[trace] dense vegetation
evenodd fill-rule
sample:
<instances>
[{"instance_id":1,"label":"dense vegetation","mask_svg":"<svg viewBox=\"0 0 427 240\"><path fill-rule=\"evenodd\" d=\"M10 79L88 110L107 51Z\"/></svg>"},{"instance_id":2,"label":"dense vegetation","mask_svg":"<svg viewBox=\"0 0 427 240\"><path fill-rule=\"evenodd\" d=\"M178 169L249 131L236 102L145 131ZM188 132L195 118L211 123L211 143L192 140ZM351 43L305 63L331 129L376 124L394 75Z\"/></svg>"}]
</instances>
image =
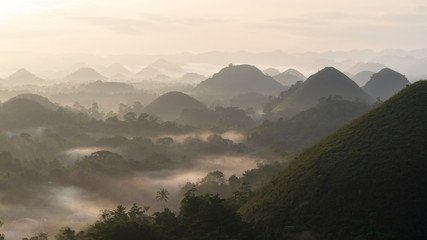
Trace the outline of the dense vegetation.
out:
<instances>
[{"instance_id":1,"label":"dense vegetation","mask_svg":"<svg viewBox=\"0 0 427 240\"><path fill-rule=\"evenodd\" d=\"M427 235L427 209L425 203L427 199L425 188L427 181L426 173L427 169L426 152L427 120L427 81L420 81L408 87L383 104L349 124L302 153L276 178L264 189L240 209L245 220L264 228L270 239L286 238L291 236L310 235L319 239L425 239Z\"/></svg>"}]
</instances>

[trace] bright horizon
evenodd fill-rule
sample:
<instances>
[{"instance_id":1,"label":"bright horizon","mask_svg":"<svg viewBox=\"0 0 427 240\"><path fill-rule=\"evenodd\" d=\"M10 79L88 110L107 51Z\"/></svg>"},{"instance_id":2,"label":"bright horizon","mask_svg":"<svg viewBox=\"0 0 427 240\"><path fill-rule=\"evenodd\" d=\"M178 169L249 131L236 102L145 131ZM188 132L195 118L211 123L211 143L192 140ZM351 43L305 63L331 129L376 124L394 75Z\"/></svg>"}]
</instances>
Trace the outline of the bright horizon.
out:
<instances>
[{"instance_id":1,"label":"bright horizon","mask_svg":"<svg viewBox=\"0 0 427 240\"><path fill-rule=\"evenodd\" d=\"M120 1L82 0L67 1L63 0L16 0L0 2L0 51L21 51L55 53L122 54L169 54L185 52L197 53L215 51L238 51L261 52L280 50L293 53L311 51L370 49L377 51L390 48L409 49L426 48L427 30L427 3L422 0L401 1L393 0L366 1L362 0L339 1L335 0L315 1L302 0L296 1L288 1L270 0L261 2L237 0L232 2L224 0L212 1L195 0L177 1L170 0L156 1L124 0Z\"/></svg>"}]
</instances>

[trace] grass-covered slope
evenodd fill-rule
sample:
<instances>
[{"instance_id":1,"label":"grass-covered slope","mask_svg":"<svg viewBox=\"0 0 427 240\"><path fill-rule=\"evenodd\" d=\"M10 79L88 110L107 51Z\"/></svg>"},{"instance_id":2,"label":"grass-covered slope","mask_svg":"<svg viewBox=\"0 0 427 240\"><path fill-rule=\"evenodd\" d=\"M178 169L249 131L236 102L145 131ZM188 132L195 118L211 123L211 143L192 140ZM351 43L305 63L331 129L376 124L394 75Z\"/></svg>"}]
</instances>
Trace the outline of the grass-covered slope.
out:
<instances>
[{"instance_id":1,"label":"grass-covered slope","mask_svg":"<svg viewBox=\"0 0 427 240\"><path fill-rule=\"evenodd\" d=\"M277 177L264 189L240 209L244 219L265 228L266 234L275 239L298 234L305 231L305 235L311 235L318 239L390 239L427 239L427 103L427 81L421 81L411 85L378 107L350 123L302 153Z\"/></svg>"}]
</instances>

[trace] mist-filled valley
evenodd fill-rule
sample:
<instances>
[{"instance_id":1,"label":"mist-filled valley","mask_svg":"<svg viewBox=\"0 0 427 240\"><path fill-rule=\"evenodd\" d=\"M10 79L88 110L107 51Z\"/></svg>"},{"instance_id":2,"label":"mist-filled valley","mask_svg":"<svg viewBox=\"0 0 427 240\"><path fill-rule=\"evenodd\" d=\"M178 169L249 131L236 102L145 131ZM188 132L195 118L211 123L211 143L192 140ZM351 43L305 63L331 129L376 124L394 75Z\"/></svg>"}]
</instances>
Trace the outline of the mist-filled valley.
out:
<instances>
[{"instance_id":1,"label":"mist-filled valley","mask_svg":"<svg viewBox=\"0 0 427 240\"><path fill-rule=\"evenodd\" d=\"M336 172L326 170L305 180L304 176L317 168L320 163L304 163L304 156L311 156L311 151L326 151L324 156L331 156L330 150L336 147L332 142L322 148L317 143L326 137L331 142L336 131L354 136L361 134L360 139L376 137L370 125L363 127L372 132L363 135L365 130L348 130L370 116L383 117L389 113L375 114L386 106L390 109L399 106L398 115L414 107L424 112L427 94L425 81L410 82L404 75L387 67L373 69L368 65L356 64L361 74L343 73L332 65L302 74L298 69L268 65L268 61L261 65L243 64L210 65L205 63L195 64L179 64L160 58L137 71L117 62L98 70L85 64L79 64L52 79L43 79L23 68L0 81L0 218L5 239L109 239L122 231L126 232L124 239L137 239L141 231L154 239L186 239L191 236L197 239L302 239L334 239L317 222L309 218L297 219L296 215L313 214L320 217L315 209L303 207L316 200L320 207L323 200L310 186L310 181L318 185L333 177ZM218 220L236 224L232 230L210 228L201 232L192 232L200 224L208 224L209 214L194 222L188 222L197 202L218 207L213 212L229 215ZM365 153L352 143L346 146L347 137L336 142L345 146L334 153L346 160L346 152L354 153L361 151L359 160L364 162L363 154L381 156L380 152ZM414 146L425 141L425 115L412 117L420 119L412 126L420 136L412 139ZM345 227L355 237L368 236L370 230L345 225L350 221L363 220L364 216L355 215L354 219L340 219ZM403 227L396 233L389 233L388 224L378 223L378 229L372 231L384 232L385 236L407 236L407 229ZM410 104L393 96L414 85L412 94L410 90L402 98L419 97ZM350 187L358 181L344 179L342 188ZM417 164L425 161L425 151L417 154ZM298 197L305 188L313 199ZM412 236L426 236L421 227ZM284 188L288 195L279 199L280 188ZM125 224L129 229L114 228L116 223ZM413 221L420 225L426 218L421 216ZM392 129L385 134L405 134ZM349 239L340 229L338 236ZM370 212L383 213L381 209L371 209ZM291 215L285 218L278 217L278 213ZM281 202L294 197L293 203ZM344 168L352 176L352 167ZM383 180L393 182L388 174ZM199 211L211 211L206 206ZM402 150L411 146L402 144ZM415 194L414 198L426 199ZM370 144L386 144L379 141ZM397 124L411 124L404 121ZM125 216L126 222L118 214Z\"/></svg>"}]
</instances>

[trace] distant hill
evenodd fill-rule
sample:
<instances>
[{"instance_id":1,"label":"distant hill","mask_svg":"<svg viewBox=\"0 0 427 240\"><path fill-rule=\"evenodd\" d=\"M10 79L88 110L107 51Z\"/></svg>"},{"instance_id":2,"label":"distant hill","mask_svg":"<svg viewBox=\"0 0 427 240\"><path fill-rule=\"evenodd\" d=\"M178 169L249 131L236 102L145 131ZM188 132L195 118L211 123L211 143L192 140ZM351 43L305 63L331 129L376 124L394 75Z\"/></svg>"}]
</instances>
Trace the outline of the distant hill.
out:
<instances>
[{"instance_id":1,"label":"distant hill","mask_svg":"<svg viewBox=\"0 0 427 240\"><path fill-rule=\"evenodd\" d=\"M178 65L174 63L169 62L163 59L160 59L150 64L144 68L139 72L135 75L138 77L152 78L157 76L158 75L165 75L173 77L183 76L181 75L185 73L185 70L183 69Z\"/></svg>"},{"instance_id":2,"label":"distant hill","mask_svg":"<svg viewBox=\"0 0 427 240\"><path fill-rule=\"evenodd\" d=\"M118 75L125 76L131 76L132 74L127 68L120 64L116 63L109 66L104 70L103 69L102 74L111 78L113 77L117 77Z\"/></svg>"},{"instance_id":3,"label":"distant hill","mask_svg":"<svg viewBox=\"0 0 427 240\"><path fill-rule=\"evenodd\" d=\"M35 75L27 70L23 68L17 71L11 75L6 79L2 82L8 85L14 85L12 86L21 85L37 85L45 83L45 80Z\"/></svg>"},{"instance_id":4,"label":"distant hill","mask_svg":"<svg viewBox=\"0 0 427 240\"><path fill-rule=\"evenodd\" d=\"M271 239L279 239L286 236L290 239L298 239L302 236L311 237L305 239L329 239L333 240L360 239L427 239L427 192L424 188L427 184L427 112L427 81L420 81L409 86L378 107L350 123L305 151L300 155L263 189L240 209L244 219L265 229L266 234Z\"/></svg>"},{"instance_id":5,"label":"distant hill","mask_svg":"<svg viewBox=\"0 0 427 240\"><path fill-rule=\"evenodd\" d=\"M280 71L274 68L268 68L266 69L262 72L266 75L273 77L281 73L280 72Z\"/></svg>"},{"instance_id":6,"label":"distant hill","mask_svg":"<svg viewBox=\"0 0 427 240\"><path fill-rule=\"evenodd\" d=\"M206 109L205 105L200 102L194 98L188 95L181 92L175 92L169 92L160 96L144 108L144 112L146 112L154 115L165 121L169 121L176 120L184 109Z\"/></svg>"},{"instance_id":7,"label":"distant hill","mask_svg":"<svg viewBox=\"0 0 427 240\"><path fill-rule=\"evenodd\" d=\"M404 88L408 85L411 84L405 76L395 71L388 68L385 68L377 73L373 74L371 78L362 88L364 90L371 96L375 98L379 97L382 101L386 100Z\"/></svg>"},{"instance_id":8,"label":"distant hill","mask_svg":"<svg viewBox=\"0 0 427 240\"><path fill-rule=\"evenodd\" d=\"M373 99L360 88L356 83L341 72L332 67L326 67L310 77L300 86L273 109L274 113L282 112L283 116L290 117L297 113L307 109L316 105L318 101L321 97L336 96L340 96L344 99L353 100L358 99L372 104Z\"/></svg>"},{"instance_id":9,"label":"distant hill","mask_svg":"<svg viewBox=\"0 0 427 240\"><path fill-rule=\"evenodd\" d=\"M377 72L381 70L382 69L388 67L383 64L374 62L369 62L365 63L357 63L347 71L353 74L355 74L362 71L368 71Z\"/></svg>"},{"instance_id":10,"label":"distant hill","mask_svg":"<svg viewBox=\"0 0 427 240\"><path fill-rule=\"evenodd\" d=\"M372 75L376 72L370 71L362 71L360 72L359 72L352 77L352 80L357 83L361 88L363 86L371 79Z\"/></svg>"},{"instance_id":11,"label":"distant hill","mask_svg":"<svg viewBox=\"0 0 427 240\"><path fill-rule=\"evenodd\" d=\"M298 81L302 81L306 80L306 77L298 71L294 69L288 69L288 70L273 77L274 79L280 83L285 86L290 86L294 84Z\"/></svg>"},{"instance_id":12,"label":"distant hill","mask_svg":"<svg viewBox=\"0 0 427 240\"><path fill-rule=\"evenodd\" d=\"M195 73L187 73L185 74L176 80L179 82L194 83L199 83L206 79L206 77L202 75Z\"/></svg>"},{"instance_id":13,"label":"distant hill","mask_svg":"<svg viewBox=\"0 0 427 240\"><path fill-rule=\"evenodd\" d=\"M265 122L251 131L249 140L263 146L266 146L275 151L285 155L291 155L299 152L317 142L328 135L332 133L350 121L370 110L372 106L362 102L357 102L340 99L336 97L328 97L326 98L321 98L316 106L299 113L290 119L271 122Z\"/></svg>"},{"instance_id":14,"label":"distant hill","mask_svg":"<svg viewBox=\"0 0 427 240\"><path fill-rule=\"evenodd\" d=\"M246 93L254 92L269 96L270 95L276 95L286 88L285 87L269 76L264 75L260 70L253 66L249 65L229 65L218 72L211 77L197 85L192 92L199 99L208 101L215 99L227 100L235 96Z\"/></svg>"},{"instance_id":15,"label":"distant hill","mask_svg":"<svg viewBox=\"0 0 427 240\"><path fill-rule=\"evenodd\" d=\"M105 93L110 93L127 92L136 90L133 86L125 83L117 82L105 82L98 80L98 81L86 84L80 86L80 88L87 91Z\"/></svg>"},{"instance_id":16,"label":"distant hill","mask_svg":"<svg viewBox=\"0 0 427 240\"><path fill-rule=\"evenodd\" d=\"M72 82L88 82L100 80L105 80L108 78L104 76L95 71L93 68L81 68L76 71L70 74L65 77L65 80Z\"/></svg>"}]
</instances>

